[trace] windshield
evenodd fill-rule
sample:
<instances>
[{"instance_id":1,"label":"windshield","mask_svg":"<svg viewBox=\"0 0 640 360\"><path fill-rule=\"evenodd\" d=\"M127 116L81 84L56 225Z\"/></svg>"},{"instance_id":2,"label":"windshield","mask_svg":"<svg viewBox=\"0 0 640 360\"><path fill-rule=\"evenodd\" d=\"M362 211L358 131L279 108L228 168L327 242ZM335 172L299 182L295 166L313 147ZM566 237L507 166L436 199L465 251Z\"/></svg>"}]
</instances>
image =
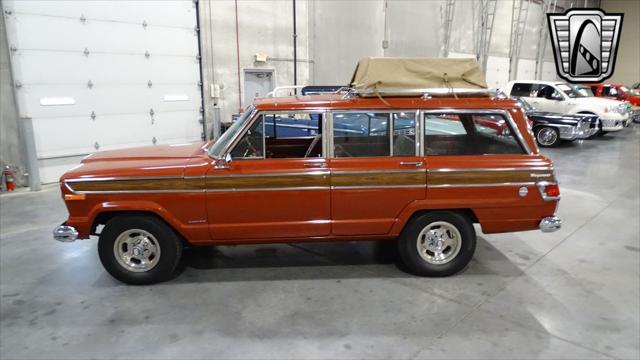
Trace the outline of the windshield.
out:
<instances>
[{"instance_id":1,"label":"windshield","mask_svg":"<svg viewBox=\"0 0 640 360\"><path fill-rule=\"evenodd\" d=\"M583 97L590 97L595 96L591 88L586 86L574 85L574 90L578 91L581 94L585 96Z\"/></svg>"},{"instance_id":2,"label":"windshield","mask_svg":"<svg viewBox=\"0 0 640 360\"><path fill-rule=\"evenodd\" d=\"M569 98L578 98L589 97L589 96L576 89L568 84L564 83L559 83L561 84L557 84L557 88L564 92Z\"/></svg>"},{"instance_id":3,"label":"windshield","mask_svg":"<svg viewBox=\"0 0 640 360\"><path fill-rule=\"evenodd\" d=\"M631 90L628 87L624 86L620 86L620 88L624 94L626 94Z\"/></svg>"},{"instance_id":4,"label":"windshield","mask_svg":"<svg viewBox=\"0 0 640 360\"><path fill-rule=\"evenodd\" d=\"M227 144L231 141L240 130L246 122L250 120L250 116L254 110L254 106L249 106L239 119L230 126L211 147L209 150L209 155L218 158L222 157L221 152L225 149Z\"/></svg>"}]
</instances>

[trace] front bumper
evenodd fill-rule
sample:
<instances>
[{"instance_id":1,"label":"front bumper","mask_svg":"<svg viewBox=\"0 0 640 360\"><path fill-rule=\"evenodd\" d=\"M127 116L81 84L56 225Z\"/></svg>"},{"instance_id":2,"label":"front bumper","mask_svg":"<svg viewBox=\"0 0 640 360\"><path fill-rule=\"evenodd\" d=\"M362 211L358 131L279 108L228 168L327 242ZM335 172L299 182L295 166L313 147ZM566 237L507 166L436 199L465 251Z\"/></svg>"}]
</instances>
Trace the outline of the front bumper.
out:
<instances>
[{"instance_id":1,"label":"front bumper","mask_svg":"<svg viewBox=\"0 0 640 360\"><path fill-rule=\"evenodd\" d=\"M560 139L572 141L572 140L587 139L599 130L590 128L590 122L585 121L577 126L558 126L559 134Z\"/></svg>"},{"instance_id":2,"label":"front bumper","mask_svg":"<svg viewBox=\"0 0 640 360\"><path fill-rule=\"evenodd\" d=\"M561 227L562 222L560 218L556 216L551 216L553 217L547 217L543 218L539 224L539 229L543 232L554 232L560 229Z\"/></svg>"},{"instance_id":3,"label":"front bumper","mask_svg":"<svg viewBox=\"0 0 640 360\"><path fill-rule=\"evenodd\" d=\"M619 117L621 118L607 119L601 118L602 131L610 132L619 131L623 129L626 125L629 118L627 117Z\"/></svg>"},{"instance_id":4,"label":"front bumper","mask_svg":"<svg viewBox=\"0 0 640 360\"><path fill-rule=\"evenodd\" d=\"M71 242L75 241L78 237L79 233L74 227L66 225L66 222L56 227L53 231L53 239L62 242Z\"/></svg>"}]
</instances>

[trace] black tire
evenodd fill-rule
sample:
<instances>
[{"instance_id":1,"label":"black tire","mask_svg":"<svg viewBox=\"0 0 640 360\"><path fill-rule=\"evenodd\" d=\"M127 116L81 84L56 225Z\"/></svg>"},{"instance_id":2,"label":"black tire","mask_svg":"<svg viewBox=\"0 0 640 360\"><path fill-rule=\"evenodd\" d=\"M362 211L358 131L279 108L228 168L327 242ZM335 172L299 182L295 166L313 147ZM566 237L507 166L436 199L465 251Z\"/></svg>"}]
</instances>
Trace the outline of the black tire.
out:
<instances>
[{"instance_id":1,"label":"black tire","mask_svg":"<svg viewBox=\"0 0 640 360\"><path fill-rule=\"evenodd\" d=\"M441 277L453 275L465 268L473 256L476 245L476 234L472 223L468 217L460 213L447 211L434 211L414 217L405 227L398 241L398 252L403 263L407 268L408 271L416 275L431 277ZM433 226L438 222L445 222L456 228L460 235L460 245L457 254L451 252L451 258L447 261L439 264L427 261L420 253L418 249L418 238L423 229L429 226ZM448 251L455 251L450 246ZM443 248L443 253L446 252L447 248Z\"/></svg>"},{"instance_id":2,"label":"black tire","mask_svg":"<svg viewBox=\"0 0 640 360\"><path fill-rule=\"evenodd\" d=\"M158 218L147 215L123 215L112 218L106 225L100 235L98 246L99 257L104 267L111 276L124 283L134 285L152 284L169 280L173 275L182 255L183 244L180 238L171 227ZM118 261L114 245L119 236L134 229L144 231L152 235L155 246L159 246L160 250L157 261L153 267L147 271L137 272L129 270Z\"/></svg>"},{"instance_id":3,"label":"black tire","mask_svg":"<svg viewBox=\"0 0 640 360\"><path fill-rule=\"evenodd\" d=\"M558 130L552 127L545 126L541 126L534 129L534 133L536 141L540 146L545 147L554 147L558 145L561 141ZM544 135L543 131L547 132L552 130L553 134L552 140L548 141L542 140L541 142L541 135Z\"/></svg>"}]
</instances>

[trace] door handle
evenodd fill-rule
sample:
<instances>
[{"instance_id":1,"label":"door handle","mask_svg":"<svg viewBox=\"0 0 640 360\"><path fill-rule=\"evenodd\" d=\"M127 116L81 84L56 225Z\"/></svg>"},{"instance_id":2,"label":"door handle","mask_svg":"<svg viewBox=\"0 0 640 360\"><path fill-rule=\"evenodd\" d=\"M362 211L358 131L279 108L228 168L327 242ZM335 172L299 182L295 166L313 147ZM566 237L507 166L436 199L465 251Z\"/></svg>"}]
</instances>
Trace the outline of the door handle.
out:
<instances>
[{"instance_id":1,"label":"door handle","mask_svg":"<svg viewBox=\"0 0 640 360\"><path fill-rule=\"evenodd\" d=\"M419 161L420 162L405 162L403 161L399 163L401 164L399 165L404 166L412 166L419 167L423 165L423 162Z\"/></svg>"},{"instance_id":2,"label":"door handle","mask_svg":"<svg viewBox=\"0 0 640 360\"><path fill-rule=\"evenodd\" d=\"M304 166L308 168L326 168L327 166L327 164L325 163L304 163Z\"/></svg>"}]
</instances>

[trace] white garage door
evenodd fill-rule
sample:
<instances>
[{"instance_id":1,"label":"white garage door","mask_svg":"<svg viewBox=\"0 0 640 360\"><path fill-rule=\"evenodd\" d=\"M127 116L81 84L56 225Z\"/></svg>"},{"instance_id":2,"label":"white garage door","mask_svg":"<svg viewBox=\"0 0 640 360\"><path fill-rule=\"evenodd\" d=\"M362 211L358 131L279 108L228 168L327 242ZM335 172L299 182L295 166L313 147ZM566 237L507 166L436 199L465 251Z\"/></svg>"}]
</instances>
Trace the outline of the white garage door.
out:
<instances>
[{"instance_id":1,"label":"white garage door","mask_svg":"<svg viewBox=\"0 0 640 360\"><path fill-rule=\"evenodd\" d=\"M200 78L196 24L196 8L192 1L15 1L2 1L21 114L33 118L36 145L42 182L55 182L64 171L78 163L81 157L94 151L154 144L178 143L198 140L202 138Z\"/></svg>"}]
</instances>

